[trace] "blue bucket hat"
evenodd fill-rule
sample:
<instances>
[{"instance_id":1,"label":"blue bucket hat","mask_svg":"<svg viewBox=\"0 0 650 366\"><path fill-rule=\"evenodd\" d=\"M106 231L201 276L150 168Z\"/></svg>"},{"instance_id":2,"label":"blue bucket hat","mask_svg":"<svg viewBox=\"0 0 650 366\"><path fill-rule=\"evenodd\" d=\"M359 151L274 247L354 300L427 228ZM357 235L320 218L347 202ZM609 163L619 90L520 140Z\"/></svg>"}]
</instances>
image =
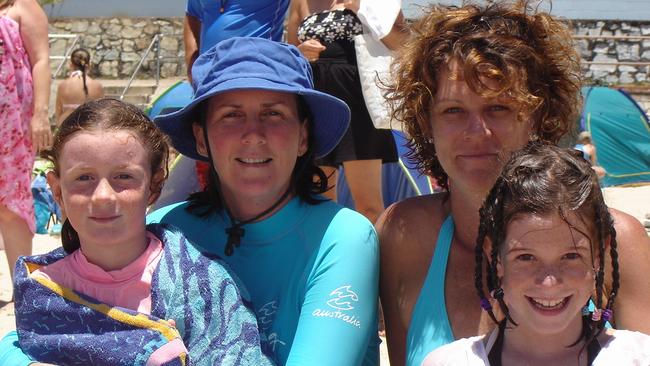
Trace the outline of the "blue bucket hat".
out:
<instances>
[{"instance_id":1,"label":"blue bucket hat","mask_svg":"<svg viewBox=\"0 0 650 366\"><path fill-rule=\"evenodd\" d=\"M314 151L317 158L327 155L338 143L346 131L350 121L350 110L346 103L331 95L314 90L311 67L295 46L256 37L236 37L222 41L198 57L192 67L194 94L192 101L180 110L156 117L154 121L158 127L171 137L173 145L180 153L197 160L207 161L209 159L197 153L195 139L191 126L196 117L195 107L209 98L228 91L252 89L293 93L301 96L307 104L313 116Z\"/></svg>"}]
</instances>

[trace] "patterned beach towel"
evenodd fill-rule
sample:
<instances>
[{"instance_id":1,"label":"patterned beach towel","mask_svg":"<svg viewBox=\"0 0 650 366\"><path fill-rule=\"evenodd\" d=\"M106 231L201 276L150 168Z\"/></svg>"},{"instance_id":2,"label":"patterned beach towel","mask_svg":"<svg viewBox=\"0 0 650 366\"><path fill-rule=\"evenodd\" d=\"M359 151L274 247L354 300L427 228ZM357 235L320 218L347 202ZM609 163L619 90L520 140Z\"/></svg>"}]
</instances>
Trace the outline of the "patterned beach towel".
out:
<instances>
[{"instance_id":1,"label":"patterned beach towel","mask_svg":"<svg viewBox=\"0 0 650 366\"><path fill-rule=\"evenodd\" d=\"M238 281L218 258L210 258L202 254L179 233L162 223L147 226L164 244L164 253L152 279L152 310L150 315L108 305L42 278L33 278L28 275L41 266L53 263L67 255L61 248L44 255L21 258L17 263L15 285L16 324L21 347L25 353L40 361L65 365L145 365L166 349L177 350L180 339L189 351L189 355L182 353L166 365L273 365L263 352L256 319L249 305L248 295ZM175 328L165 319L173 319L176 324Z\"/></svg>"}]
</instances>

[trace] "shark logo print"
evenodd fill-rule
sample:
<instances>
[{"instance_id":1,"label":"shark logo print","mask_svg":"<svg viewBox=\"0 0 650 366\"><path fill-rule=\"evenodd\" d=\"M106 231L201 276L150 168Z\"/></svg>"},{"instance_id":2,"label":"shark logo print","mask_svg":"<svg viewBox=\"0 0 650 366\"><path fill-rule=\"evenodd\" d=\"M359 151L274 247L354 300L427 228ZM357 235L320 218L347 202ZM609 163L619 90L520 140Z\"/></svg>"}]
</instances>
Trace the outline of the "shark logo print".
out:
<instances>
[{"instance_id":1,"label":"shark logo print","mask_svg":"<svg viewBox=\"0 0 650 366\"><path fill-rule=\"evenodd\" d=\"M351 302L357 302L358 298L357 294L350 289L351 288L351 285L342 286L336 289L329 294L331 299L326 302L331 307L335 309L345 311L355 309Z\"/></svg>"}]
</instances>

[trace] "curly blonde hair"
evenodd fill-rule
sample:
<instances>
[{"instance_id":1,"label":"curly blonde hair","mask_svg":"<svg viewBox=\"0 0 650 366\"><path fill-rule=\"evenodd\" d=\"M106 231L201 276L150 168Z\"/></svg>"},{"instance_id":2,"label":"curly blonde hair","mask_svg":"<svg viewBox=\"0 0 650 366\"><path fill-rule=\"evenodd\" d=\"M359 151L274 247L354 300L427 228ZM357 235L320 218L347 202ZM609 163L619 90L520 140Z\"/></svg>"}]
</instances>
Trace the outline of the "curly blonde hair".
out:
<instances>
[{"instance_id":1,"label":"curly blonde hair","mask_svg":"<svg viewBox=\"0 0 650 366\"><path fill-rule=\"evenodd\" d=\"M568 25L547 13L532 8L527 0L492 2L484 6L472 4L460 7L433 5L424 16L412 25L411 37L391 66L395 81L387 87L387 98L392 110L393 119L403 124L412 144L408 157L422 172L435 178L441 187L448 188L447 175L439 163L431 133L429 112L437 90L439 74L443 67L448 67L452 61L458 64L460 76L474 92L485 97L494 97L505 94L521 106L519 117L534 116L532 136L542 141L556 143L577 119L581 103L580 89L581 77L579 57L574 48ZM487 78L498 86L490 88L485 82Z\"/></svg>"}]
</instances>

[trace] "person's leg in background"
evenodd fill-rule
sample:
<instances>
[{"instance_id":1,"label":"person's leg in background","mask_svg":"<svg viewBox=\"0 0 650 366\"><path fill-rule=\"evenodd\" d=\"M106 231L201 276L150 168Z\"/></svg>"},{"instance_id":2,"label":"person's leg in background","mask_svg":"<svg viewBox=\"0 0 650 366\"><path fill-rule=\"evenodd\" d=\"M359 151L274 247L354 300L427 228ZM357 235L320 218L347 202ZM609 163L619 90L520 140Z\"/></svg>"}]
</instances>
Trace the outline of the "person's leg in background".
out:
<instances>
[{"instance_id":1,"label":"person's leg in background","mask_svg":"<svg viewBox=\"0 0 650 366\"><path fill-rule=\"evenodd\" d=\"M384 203L382 191L382 159L374 159L372 160L356 160L343 162L345 177L354 202L356 211L364 215L370 221L374 224L384 209ZM385 328L381 304L379 304L378 313L378 330L380 336L385 336Z\"/></svg>"},{"instance_id":2,"label":"person's leg in background","mask_svg":"<svg viewBox=\"0 0 650 366\"><path fill-rule=\"evenodd\" d=\"M374 159L372 160L361 160L347 161L343 162L344 171L347 183L355 205L355 210L362 214L374 224L384 209L384 202L382 192L382 159Z\"/></svg>"},{"instance_id":3,"label":"person's leg in background","mask_svg":"<svg viewBox=\"0 0 650 366\"><path fill-rule=\"evenodd\" d=\"M16 262L19 256L24 256L31 255L33 234L24 219L16 214L4 205L0 205L0 232L2 232L7 259L12 280L13 278L13 273Z\"/></svg>"}]
</instances>

